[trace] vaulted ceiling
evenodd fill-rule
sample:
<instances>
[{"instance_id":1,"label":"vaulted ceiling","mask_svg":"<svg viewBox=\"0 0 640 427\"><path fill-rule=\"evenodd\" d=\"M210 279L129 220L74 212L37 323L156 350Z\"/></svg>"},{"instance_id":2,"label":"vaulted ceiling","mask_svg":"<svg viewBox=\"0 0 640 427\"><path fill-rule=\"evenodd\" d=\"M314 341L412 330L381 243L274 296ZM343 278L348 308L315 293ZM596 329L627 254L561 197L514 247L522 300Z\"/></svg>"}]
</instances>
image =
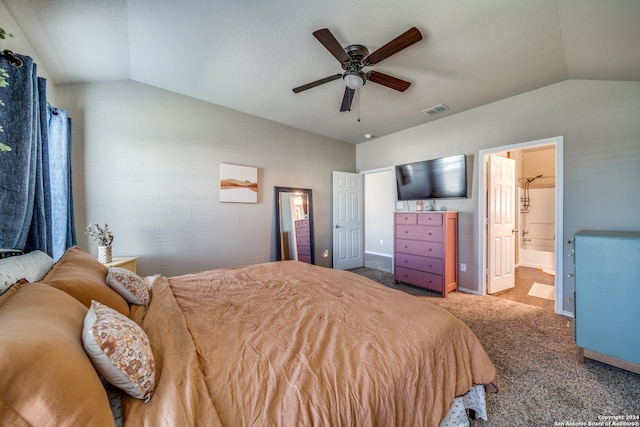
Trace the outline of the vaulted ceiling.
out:
<instances>
[{"instance_id":1,"label":"vaulted ceiling","mask_svg":"<svg viewBox=\"0 0 640 427\"><path fill-rule=\"evenodd\" d=\"M350 143L363 142L365 134L384 135L568 79L640 80L640 0L326 0L322 1L280 0L2 0L53 80L55 84L131 79ZM350 111L339 112L345 87L341 78L296 94L293 88L343 71L340 64L311 33L317 29L328 28L342 46L362 44L372 52L415 25L424 39L369 68L394 76L412 83L403 93L369 81L356 94ZM421 111L439 104L445 104L450 110L429 117Z\"/></svg>"}]
</instances>

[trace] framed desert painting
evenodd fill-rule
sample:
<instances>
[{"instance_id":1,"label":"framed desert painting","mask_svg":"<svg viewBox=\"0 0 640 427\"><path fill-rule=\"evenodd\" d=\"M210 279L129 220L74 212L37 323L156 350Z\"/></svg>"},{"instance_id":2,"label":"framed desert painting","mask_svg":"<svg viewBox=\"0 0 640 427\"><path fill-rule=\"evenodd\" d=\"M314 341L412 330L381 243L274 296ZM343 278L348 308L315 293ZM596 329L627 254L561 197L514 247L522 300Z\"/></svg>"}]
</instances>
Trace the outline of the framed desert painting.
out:
<instances>
[{"instance_id":1,"label":"framed desert painting","mask_svg":"<svg viewBox=\"0 0 640 427\"><path fill-rule=\"evenodd\" d=\"M241 166L228 164L220 164L220 202L243 203L257 203L258 187L258 170L254 167Z\"/></svg>"}]
</instances>

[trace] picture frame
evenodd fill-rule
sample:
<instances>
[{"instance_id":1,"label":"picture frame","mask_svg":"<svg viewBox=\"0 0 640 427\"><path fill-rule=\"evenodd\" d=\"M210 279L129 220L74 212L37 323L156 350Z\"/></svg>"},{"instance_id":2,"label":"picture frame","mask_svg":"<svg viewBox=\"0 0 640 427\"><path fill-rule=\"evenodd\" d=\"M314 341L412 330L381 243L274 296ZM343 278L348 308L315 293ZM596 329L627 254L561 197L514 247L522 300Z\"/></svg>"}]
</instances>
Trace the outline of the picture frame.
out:
<instances>
[{"instance_id":1,"label":"picture frame","mask_svg":"<svg viewBox=\"0 0 640 427\"><path fill-rule=\"evenodd\" d=\"M220 163L220 195L219 200L223 203L257 203L258 193L258 168L252 167Z\"/></svg>"}]
</instances>

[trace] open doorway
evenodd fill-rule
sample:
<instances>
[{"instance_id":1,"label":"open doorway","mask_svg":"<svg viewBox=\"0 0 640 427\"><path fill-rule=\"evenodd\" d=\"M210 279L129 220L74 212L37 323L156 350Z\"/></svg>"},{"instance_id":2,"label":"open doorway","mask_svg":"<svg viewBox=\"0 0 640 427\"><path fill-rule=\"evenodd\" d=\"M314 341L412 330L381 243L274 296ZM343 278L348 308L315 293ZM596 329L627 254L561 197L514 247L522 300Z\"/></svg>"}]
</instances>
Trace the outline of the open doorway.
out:
<instances>
[{"instance_id":1,"label":"open doorway","mask_svg":"<svg viewBox=\"0 0 640 427\"><path fill-rule=\"evenodd\" d=\"M395 177L393 168L386 168L362 172L364 179L364 221L365 225L364 236L365 257L364 266L390 273L393 273L393 216L395 201Z\"/></svg>"},{"instance_id":2,"label":"open doorway","mask_svg":"<svg viewBox=\"0 0 640 427\"><path fill-rule=\"evenodd\" d=\"M564 296L561 277L562 269L562 239L563 137L557 137L479 151L479 163L479 228L479 257L481 261L478 275L484 294L488 292L493 275L493 267L506 261L492 259L494 251L488 251L492 225L490 215L495 203L489 187L491 180L488 169L489 156L501 156L514 159L516 164L515 183L515 194L512 199L514 216L512 235L513 246L512 263L506 270L513 274L514 287L494 295L554 310L557 314L562 314L562 300Z\"/></svg>"}]
</instances>

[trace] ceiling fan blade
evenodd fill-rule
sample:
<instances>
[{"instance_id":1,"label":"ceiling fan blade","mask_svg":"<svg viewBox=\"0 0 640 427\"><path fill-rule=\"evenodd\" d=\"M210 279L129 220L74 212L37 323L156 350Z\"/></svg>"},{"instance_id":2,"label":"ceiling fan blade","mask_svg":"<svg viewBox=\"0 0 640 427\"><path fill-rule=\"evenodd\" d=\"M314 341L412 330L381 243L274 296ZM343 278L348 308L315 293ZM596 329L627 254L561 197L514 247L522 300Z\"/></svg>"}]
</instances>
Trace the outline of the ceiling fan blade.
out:
<instances>
[{"instance_id":1,"label":"ceiling fan blade","mask_svg":"<svg viewBox=\"0 0 640 427\"><path fill-rule=\"evenodd\" d=\"M347 63L351 61L351 57L349 55L333 35L328 29L324 28L319 30L314 31L313 34L324 47L341 63Z\"/></svg>"},{"instance_id":2,"label":"ceiling fan blade","mask_svg":"<svg viewBox=\"0 0 640 427\"><path fill-rule=\"evenodd\" d=\"M342 74L337 74L324 78L295 88L293 90L294 93L298 93L304 91L331 81L336 80L342 78Z\"/></svg>"},{"instance_id":3,"label":"ceiling fan blade","mask_svg":"<svg viewBox=\"0 0 640 427\"><path fill-rule=\"evenodd\" d=\"M355 89L351 89L348 87L346 87L342 102L340 111L342 112L346 111L350 111L351 105L354 97L355 91Z\"/></svg>"},{"instance_id":4,"label":"ceiling fan blade","mask_svg":"<svg viewBox=\"0 0 640 427\"><path fill-rule=\"evenodd\" d=\"M390 88L398 91L403 92L411 85L411 83L389 75L379 72L373 70L367 73L368 80L373 82Z\"/></svg>"},{"instance_id":5,"label":"ceiling fan blade","mask_svg":"<svg viewBox=\"0 0 640 427\"><path fill-rule=\"evenodd\" d=\"M396 53L406 48L422 39L422 35L416 27L412 27L404 33L389 42L364 58L363 64L368 65L376 64Z\"/></svg>"}]
</instances>

